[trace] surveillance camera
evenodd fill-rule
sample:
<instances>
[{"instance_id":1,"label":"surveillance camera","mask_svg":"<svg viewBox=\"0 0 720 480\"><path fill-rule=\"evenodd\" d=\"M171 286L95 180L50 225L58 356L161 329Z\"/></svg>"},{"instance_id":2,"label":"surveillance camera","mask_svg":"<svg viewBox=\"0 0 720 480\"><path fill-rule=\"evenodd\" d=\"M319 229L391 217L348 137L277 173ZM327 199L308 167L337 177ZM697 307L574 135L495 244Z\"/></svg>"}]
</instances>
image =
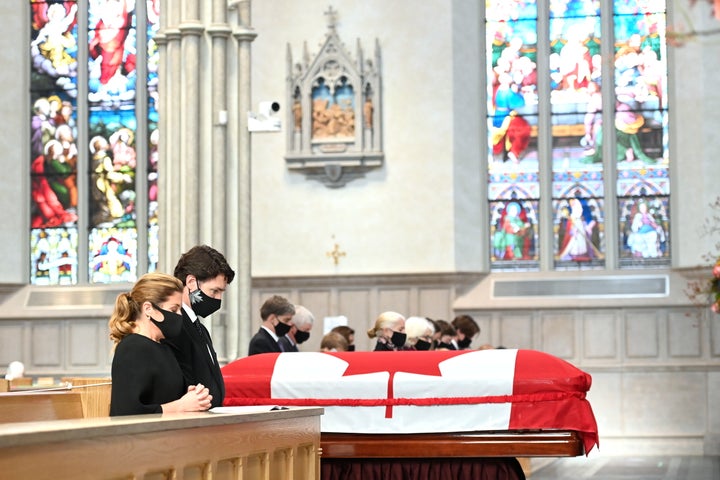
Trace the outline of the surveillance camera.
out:
<instances>
[{"instance_id":1,"label":"surveillance camera","mask_svg":"<svg viewBox=\"0 0 720 480\"><path fill-rule=\"evenodd\" d=\"M248 112L248 130L252 132L269 131L280 131L281 127L281 122L279 118L276 114L280 109L280 103L273 101L260 101L258 107L258 113Z\"/></svg>"},{"instance_id":2,"label":"surveillance camera","mask_svg":"<svg viewBox=\"0 0 720 480\"><path fill-rule=\"evenodd\" d=\"M280 110L280 103L273 101L261 101L258 108L259 114L268 117L276 113Z\"/></svg>"}]
</instances>

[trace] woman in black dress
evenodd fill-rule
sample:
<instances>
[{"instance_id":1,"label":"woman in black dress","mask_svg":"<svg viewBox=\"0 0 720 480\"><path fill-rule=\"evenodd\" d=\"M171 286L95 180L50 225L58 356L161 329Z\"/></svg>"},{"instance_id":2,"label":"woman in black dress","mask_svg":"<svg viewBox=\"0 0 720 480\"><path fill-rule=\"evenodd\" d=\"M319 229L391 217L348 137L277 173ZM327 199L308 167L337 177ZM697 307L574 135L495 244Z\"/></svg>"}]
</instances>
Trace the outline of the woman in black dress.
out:
<instances>
[{"instance_id":1,"label":"woman in black dress","mask_svg":"<svg viewBox=\"0 0 720 480\"><path fill-rule=\"evenodd\" d=\"M160 341L166 338L171 338L180 334L182 327L181 309L183 284L173 276L160 273L148 273L141 277L130 292L118 295L109 323L110 337L115 343L115 351L112 364L112 386L110 416L156 413L204 411L210 407L212 397L207 388L200 384L188 386L170 345Z\"/></svg>"}]
</instances>

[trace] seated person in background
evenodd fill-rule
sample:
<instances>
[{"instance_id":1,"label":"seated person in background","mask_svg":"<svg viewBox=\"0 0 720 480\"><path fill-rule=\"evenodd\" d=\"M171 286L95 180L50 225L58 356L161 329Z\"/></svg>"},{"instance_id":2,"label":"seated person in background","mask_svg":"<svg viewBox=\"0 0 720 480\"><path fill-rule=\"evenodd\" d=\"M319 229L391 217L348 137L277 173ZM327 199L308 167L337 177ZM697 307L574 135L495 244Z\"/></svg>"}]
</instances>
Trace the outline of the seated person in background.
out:
<instances>
[{"instance_id":1,"label":"seated person in background","mask_svg":"<svg viewBox=\"0 0 720 480\"><path fill-rule=\"evenodd\" d=\"M346 339L348 346L347 351L355 351L354 337L355 333L354 329L348 326L344 325L340 325L335 327L330 331L336 332L342 335Z\"/></svg>"},{"instance_id":2,"label":"seated person in background","mask_svg":"<svg viewBox=\"0 0 720 480\"><path fill-rule=\"evenodd\" d=\"M295 313L292 318L291 323L291 328L285 336L279 337L278 344L283 352L298 352L298 345L308 340L310 336L310 330L312 329L314 321L314 315L306 308L299 305L295 307Z\"/></svg>"},{"instance_id":3,"label":"seated person in background","mask_svg":"<svg viewBox=\"0 0 720 480\"><path fill-rule=\"evenodd\" d=\"M204 411L210 408L212 399L208 389L202 385L186 385L182 370L170 346L160 340L176 338L182 332L183 320L181 312L183 285L181 281L172 276L160 273L147 273L140 278L129 293L122 293L117 297L114 310L109 321L110 337L115 342L115 350L111 368L112 386L110 416L153 413Z\"/></svg>"},{"instance_id":4,"label":"seated person in background","mask_svg":"<svg viewBox=\"0 0 720 480\"><path fill-rule=\"evenodd\" d=\"M349 351L348 349L349 345L345 337L340 333L336 331L331 331L324 335L321 341L320 348L320 352L336 352Z\"/></svg>"},{"instance_id":5,"label":"seated person in background","mask_svg":"<svg viewBox=\"0 0 720 480\"><path fill-rule=\"evenodd\" d=\"M436 330L436 335L440 334L435 345L435 350L458 350L457 346L454 342L456 338L457 333L454 327L448 322L444 320L435 320L438 330Z\"/></svg>"},{"instance_id":6,"label":"seated person in background","mask_svg":"<svg viewBox=\"0 0 720 480\"><path fill-rule=\"evenodd\" d=\"M405 350L413 350L426 351L431 349L433 337L434 333L435 333L433 324L426 317L412 316L407 318L405 324L405 331L407 338Z\"/></svg>"},{"instance_id":7,"label":"seated person in background","mask_svg":"<svg viewBox=\"0 0 720 480\"><path fill-rule=\"evenodd\" d=\"M466 350L470 348L473 338L479 334L480 328L474 319L468 315L459 315L453 319L452 324L457 333L456 341L457 349L460 350Z\"/></svg>"},{"instance_id":8,"label":"seated person in background","mask_svg":"<svg viewBox=\"0 0 720 480\"><path fill-rule=\"evenodd\" d=\"M405 323L405 317L397 312L388 311L380 314L375 321L374 326L367 331L369 339L377 338L377 342L374 351L397 351L402 349L406 340L406 334L404 333Z\"/></svg>"},{"instance_id":9,"label":"seated person in background","mask_svg":"<svg viewBox=\"0 0 720 480\"><path fill-rule=\"evenodd\" d=\"M275 295L266 300L263 304L260 310L262 324L260 328L250 341L248 355L274 352L279 353L282 351L278 343L278 339L288 333L291 328L290 322L295 312L294 306L285 298L281 296Z\"/></svg>"}]
</instances>

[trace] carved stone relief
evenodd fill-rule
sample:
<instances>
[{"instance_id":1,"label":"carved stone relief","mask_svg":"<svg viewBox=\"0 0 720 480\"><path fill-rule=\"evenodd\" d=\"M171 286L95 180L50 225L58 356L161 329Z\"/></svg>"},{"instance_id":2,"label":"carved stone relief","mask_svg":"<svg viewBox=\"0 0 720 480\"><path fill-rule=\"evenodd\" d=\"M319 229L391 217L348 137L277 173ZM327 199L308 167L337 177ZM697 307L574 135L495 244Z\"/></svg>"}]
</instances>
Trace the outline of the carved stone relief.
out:
<instances>
[{"instance_id":1,"label":"carved stone relief","mask_svg":"<svg viewBox=\"0 0 720 480\"><path fill-rule=\"evenodd\" d=\"M337 12L330 8L326 13L329 19L325 42L315 56L311 58L305 43L301 61L294 64L289 44L287 56L288 78L287 82L288 102L291 107L288 112L287 147L286 163L289 169L302 172L308 177L322 182L329 187L336 188L344 186L350 180L364 176L368 170L382 166L384 157L382 150L382 126L380 84L380 49L376 39L373 58L365 60L359 40L354 60L348 53L337 34Z\"/></svg>"}]
</instances>

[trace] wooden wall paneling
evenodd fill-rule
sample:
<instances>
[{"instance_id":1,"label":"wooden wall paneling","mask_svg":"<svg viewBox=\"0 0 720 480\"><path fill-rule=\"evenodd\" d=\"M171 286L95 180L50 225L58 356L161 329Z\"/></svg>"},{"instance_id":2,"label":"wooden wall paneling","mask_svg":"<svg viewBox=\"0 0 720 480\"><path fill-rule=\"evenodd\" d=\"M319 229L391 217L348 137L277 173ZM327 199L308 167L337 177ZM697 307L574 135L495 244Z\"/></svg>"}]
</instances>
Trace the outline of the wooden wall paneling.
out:
<instances>
[{"instance_id":1,"label":"wooden wall paneling","mask_svg":"<svg viewBox=\"0 0 720 480\"><path fill-rule=\"evenodd\" d=\"M667 314L667 337L668 343L667 347L669 357L674 359L683 358L700 358L702 355L702 348L703 322L700 318L682 311L669 311Z\"/></svg>"},{"instance_id":2,"label":"wooden wall paneling","mask_svg":"<svg viewBox=\"0 0 720 480\"><path fill-rule=\"evenodd\" d=\"M26 322L14 321L2 321L0 324L0 367L5 367L11 362L17 360L26 362L27 351L25 349L24 335Z\"/></svg>"},{"instance_id":3,"label":"wooden wall paneling","mask_svg":"<svg viewBox=\"0 0 720 480\"><path fill-rule=\"evenodd\" d=\"M584 361L619 361L621 356L619 347L621 330L620 332L618 314L614 311L579 311L582 321L582 339L583 355L582 357Z\"/></svg>"},{"instance_id":4,"label":"wooden wall paneling","mask_svg":"<svg viewBox=\"0 0 720 480\"><path fill-rule=\"evenodd\" d=\"M48 370L58 371L65 368L63 352L65 346L66 334L64 330L68 321L60 320L45 320L41 321L35 320L30 323L31 347L30 356L29 360L30 364L26 364L26 370L31 369L39 371Z\"/></svg>"},{"instance_id":5,"label":"wooden wall paneling","mask_svg":"<svg viewBox=\"0 0 720 480\"><path fill-rule=\"evenodd\" d=\"M447 288L426 288L420 287L418 290L418 308L413 312L409 312L409 315L414 315L432 318L447 318L452 312L452 291Z\"/></svg>"},{"instance_id":6,"label":"wooden wall paneling","mask_svg":"<svg viewBox=\"0 0 720 480\"><path fill-rule=\"evenodd\" d=\"M625 311L625 337L626 359L639 359L658 358L660 355L660 334L658 313L653 310L643 310L639 311Z\"/></svg>"},{"instance_id":7,"label":"wooden wall paneling","mask_svg":"<svg viewBox=\"0 0 720 480\"><path fill-rule=\"evenodd\" d=\"M500 335L499 344L507 348L535 349L534 343L535 335L533 329L533 323L532 312L510 312L501 315Z\"/></svg>"},{"instance_id":8,"label":"wooden wall paneling","mask_svg":"<svg viewBox=\"0 0 720 480\"><path fill-rule=\"evenodd\" d=\"M575 318L572 312L539 312L540 327L541 329L540 350L550 352L554 355L567 360L573 360L576 356L576 350L575 346L576 340Z\"/></svg>"}]
</instances>

